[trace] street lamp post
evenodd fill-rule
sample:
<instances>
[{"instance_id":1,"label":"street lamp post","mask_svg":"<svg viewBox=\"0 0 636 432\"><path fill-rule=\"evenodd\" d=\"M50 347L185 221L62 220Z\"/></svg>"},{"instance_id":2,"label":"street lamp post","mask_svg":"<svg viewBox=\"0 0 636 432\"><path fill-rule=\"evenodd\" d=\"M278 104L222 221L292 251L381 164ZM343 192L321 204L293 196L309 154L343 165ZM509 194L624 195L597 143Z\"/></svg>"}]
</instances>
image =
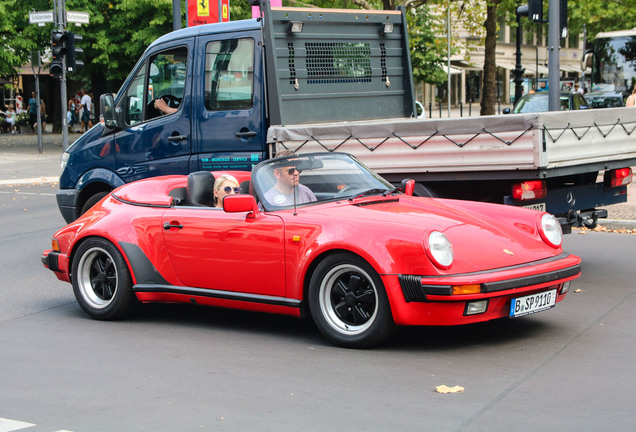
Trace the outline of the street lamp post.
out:
<instances>
[{"instance_id":1,"label":"street lamp post","mask_svg":"<svg viewBox=\"0 0 636 432\"><path fill-rule=\"evenodd\" d=\"M516 60L515 69L513 70L515 86L515 106L523 95L523 75L525 71L521 63L521 40L522 36L521 19L522 14L528 16L528 5L518 7L516 11L516 20L517 24L516 33Z\"/></svg>"}]
</instances>

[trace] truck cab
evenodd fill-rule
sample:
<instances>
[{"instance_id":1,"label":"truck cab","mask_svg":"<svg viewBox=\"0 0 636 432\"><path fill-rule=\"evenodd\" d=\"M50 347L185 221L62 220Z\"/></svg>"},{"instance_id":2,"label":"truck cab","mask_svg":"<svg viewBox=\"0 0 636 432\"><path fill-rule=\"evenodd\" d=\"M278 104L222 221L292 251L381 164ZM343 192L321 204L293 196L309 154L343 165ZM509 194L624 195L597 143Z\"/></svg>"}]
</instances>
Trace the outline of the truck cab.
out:
<instances>
[{"instance_id":1,"label":"truck cab","mask_svg":"<svg viewBox=\"0 0 636 432\"><path fill-rule=\"evenodd\" d=\"M161 37L148 47L116 96L109 94L102 96L104 125L98 124L74 143L65 153L57 200L64 219L69 222L77 218L111 190L128 182L152 176L187 173L199 170L248 170L265 157L265 137L267 124L263 107L264 90L261 25L255 19L182 29ZM169 108L163 112L154 107L156 99L163 99Z\"/></svg>"}]
</instances>

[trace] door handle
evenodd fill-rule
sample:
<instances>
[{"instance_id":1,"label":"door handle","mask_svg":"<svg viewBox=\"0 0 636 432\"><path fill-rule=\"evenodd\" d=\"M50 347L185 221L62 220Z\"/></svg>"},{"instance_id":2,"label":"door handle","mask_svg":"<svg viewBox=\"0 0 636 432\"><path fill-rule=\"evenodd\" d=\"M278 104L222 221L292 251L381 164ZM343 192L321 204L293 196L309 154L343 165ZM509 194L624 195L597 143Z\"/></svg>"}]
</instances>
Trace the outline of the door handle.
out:
<instances>
[{"instance_id":1,"label":"door handle","mask_svg":"<svg viewBox=\"0 0 636 432\"><path fill-rule=\"evenodd\" d=\"M257 135L257 132L255 131L246 131L244 132L238 132L236 133L236 137L243 138L253 137Z\"/></svg>"},{"instance_id":2,"label":"door handle","mask_svg":"<svg viewBox=\"0 0 636 432\"><path fill-rule=\"evenodd\" d=\"M169 230L172 228L183 229L183 225L179 224L176 222L171 222L173 223L167 222L163 225L164 230Z\"/></svg>"},{"instance_id":3,"label":"door handle","mask_svg":"<svg viewBox=\"0 0 636 432\"><path fill-rule=\"evenodd\" d=\"M186 140L188 138L187 135L174 135L176 136L171 136L166 139L171 142Z\"/></svg>"}]
</instances>

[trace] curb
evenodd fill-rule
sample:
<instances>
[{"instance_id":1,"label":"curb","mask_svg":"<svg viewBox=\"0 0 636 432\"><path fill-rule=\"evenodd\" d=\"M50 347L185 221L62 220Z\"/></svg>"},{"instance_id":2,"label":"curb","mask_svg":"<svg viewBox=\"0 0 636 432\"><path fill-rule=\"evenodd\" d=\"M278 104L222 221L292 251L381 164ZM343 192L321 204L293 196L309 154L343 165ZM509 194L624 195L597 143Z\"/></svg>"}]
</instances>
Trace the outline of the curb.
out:
<instances>
[{"instance_id":1,"label":"curb","mask_svg":"<svg viewBox=\"0 0 636 432\"><path fill-rule=\"evenodd\" d=\"M613 230L627 229L636 230L636 221L626 220L612 220L609 219L605 220L599 220L597 225Z\"/></svg>"}]
</instances>

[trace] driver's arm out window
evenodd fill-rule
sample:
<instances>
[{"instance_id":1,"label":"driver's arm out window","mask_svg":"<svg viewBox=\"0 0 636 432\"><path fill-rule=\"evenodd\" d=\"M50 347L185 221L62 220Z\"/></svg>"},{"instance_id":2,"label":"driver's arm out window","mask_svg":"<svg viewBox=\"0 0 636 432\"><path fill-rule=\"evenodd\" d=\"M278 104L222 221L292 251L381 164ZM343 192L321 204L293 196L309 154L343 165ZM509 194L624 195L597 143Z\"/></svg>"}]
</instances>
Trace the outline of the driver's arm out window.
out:
<instances>
[{"instance_id":1,"label":"driver's arm out window","mask_svg":"<svg viewBox=\"0 0 636 432\"><path fill-rule=\"evenodd\" d=\"M252 107L253 103L254 43L253 39L246 38L211 42L206 45L205 94L205 101L206 109L211 111L222 110L248 109Z\"/></svg>"}]
</instances>

